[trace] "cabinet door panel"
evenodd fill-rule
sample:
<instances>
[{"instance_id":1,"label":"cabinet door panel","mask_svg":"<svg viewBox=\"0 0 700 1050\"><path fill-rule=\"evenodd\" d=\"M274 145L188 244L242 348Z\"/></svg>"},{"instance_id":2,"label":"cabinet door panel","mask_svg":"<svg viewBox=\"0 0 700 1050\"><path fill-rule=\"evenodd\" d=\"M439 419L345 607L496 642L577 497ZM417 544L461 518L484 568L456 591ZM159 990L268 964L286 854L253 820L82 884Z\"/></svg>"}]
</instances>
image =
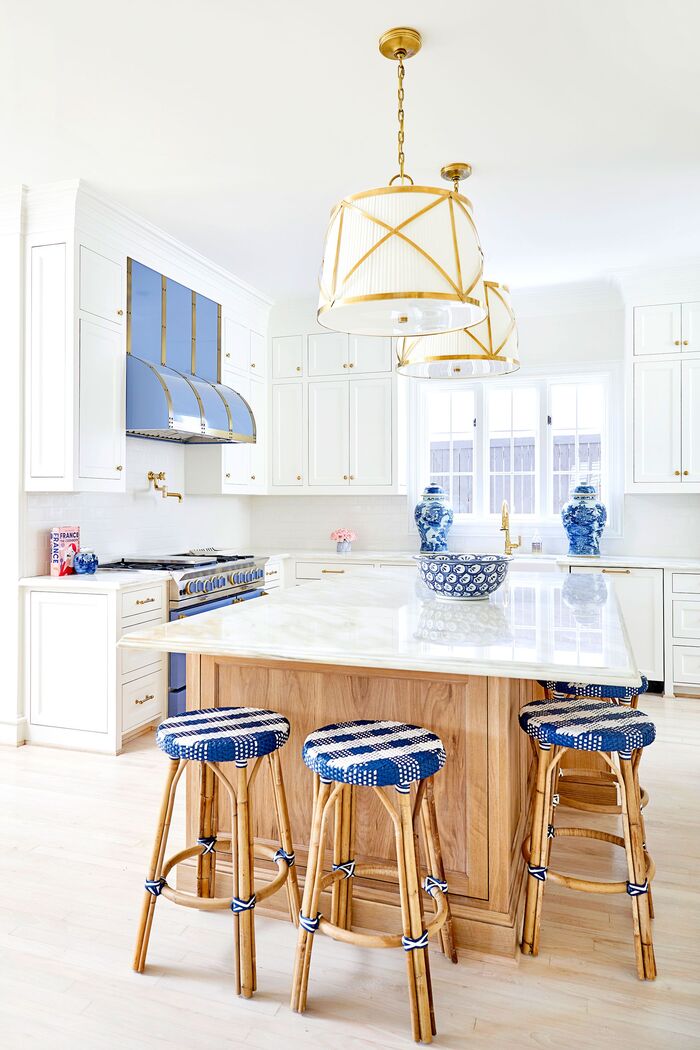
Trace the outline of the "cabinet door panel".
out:
<instances>
[{"instance_id":1,"label":"cabinet door panel","mask_svg":"<svg viewBox=\"0 0 700 1050\"><path fill-rule=\"evenodd\" d=\"M79 407L80 421L79 450L79 473L82 478L109 480L118 482L123 479L125 447L125 358L122 348L122 337L120 331L80 319L80 376Z\"/></svg>"},{"instance_id":2,"label":"cabinet door panel","mask_svg":"<svg viewBox=\"0 0 700 1050\"><path fill-rule=\"evenodd\" d=\"M308 374L312 377L343 375L347 373L349 362L348 335L341 333L312 334L308 338L309 367Z\"/></svg>"},{"instance_id":3,"label":"cabinet door panel","mask_svg":"<svg viewBox=\"0 0 700 1050\"><path fill-rule=\"evenodd\" d=\"M222 467L222 491L227 492L236 491L243 487L248 487L250 472L251 450L254 446L244 443L221 445L222 453L221 461ZM235 382L235 390L250 404L250 379L236 374L232 379L232 386Z\"/></svg>"},{"instance_id":4,"label":"cabinet door panel","mask_svg":"<svg viewBox=\"0 0 700 1050\"><path fill-rule=\"evenodd\" d=\"M121 324L124 316L123 305L123 266L116 260L107 257L81 244L79 266L79 304L80 310L93 314L115 323Z\"/></svg>"},{"instance_id":5,"label":"cabinet door panel","mask_svg":"<svg viewBox=\"0 0 700 1050\"><path fill-rule=\"evenodd\" d=\"M622 569L575 566L570 569L572 573L601 573L613 584L630 642L639 670L652 681L664 681L663 573L663 569L629 568Z\"/></svg>"},{"instance_id":6,"label":"cabinet door panel","mask_svg":"<svg viewBox=\"0 0 700 1050\"><path fill-rule=\"evenodd\" d=\"M266 352L267 346L265 337L256 331L250 331L250 368L254 374L263 377L266 373Z\"/></svg>"},{"instance_id":7,"label":"cabinet door panel","mask_svg":"<svg viewBox=\"0 0 700 1050\"><path fill-rule=\"evenodd\" d=\"M343 381L309 383L309 485L348 485L349 465L349 409L348 384Z\"/></svg>"},{"instance_id":8,"label":"cabinet door panel","mask_svg":"<svg viewBox=\"0 0 700 1050\"><path fill-rule=\"evenodd\" d=\"M108 628L108 596L33 592L30 597L30 717L32 724L101 733L108 732L108 699L110 687L110 676L114 677L114 644ZM70 641L80 639L80 659L70 659Z\"/></svg>"},{"instance_id":9,"label":"cabinet door panel","mask_svg":"<svg viewBox=\"0 0 700 1050\"><path fill-rule=\"evenodd\" d=\"M349 340L349 363L356 373L390 372L392 368L391 354L392 350L392 338L350 335Z\"/></svg>"},{"instance_id":10,"label":"cabinet door panel","mask_svg":"<svg viewBox=\"0 0 700 1050\"><path fill-rule=\"evenodd\" d=\"M637 362L634 366L634 481L640 483L658 483L681 484L681 361L672 360L656 362Z\"/></svg>"},{"instance_id":11,"label":"cabinet door panel","mask_svg":"<svg viewBox=\"0 0 700 1050\"><path fill-rule=\"evenodd\" d=\"M350 484L355 486L370 485L390 485L392 472L391 418L392 414L392 380L388 377L374 380L354 380L349 383L350 399Z\"/></svg>"},{"instance_id":12,"label":"cabinet door panel","mask_svg":"<svg viewBox=\"0 0 700 1050\"><path fill-rule=\"evenodd\" d=\"M256 443L249 446L249 482L256 487L263 486L265 479L267 428L267 388L265 382L251 381L248 400L256 422Z\"/></svg>"},{"instance_id":13,"label":"cabinet door panel","mask_svg":"<svg viewBox=\"0 0 700 1050\"><path fill-rule=\"evenodd\" d=\"M62 479L73 469L70 460L73 423L69 387L74 380L68 366L66 331L66 244L34 245L31 252L30 302L31 306L27 385L29 425L27 460L29 474L32 479Z\"/></svg>"},{"instance_id":14,"label":"cabinet door panel","mask_svg":"<svg viewBox=\"0 0 700 1050\"><path fill-rule=\"evenodd\" d=\"M284 379L297 378L303 375L303 350L304 336L296 336L278 337L272 339L272 379Z\"/></svg>"},{"instance_id":15,"label":"cabinet door panel","mask_svg":"<svg viewBox=\"0 0 700 1050\"><path fill-rule=\"evenodd\" d=\"M681 304L664 304L634 308L634 355L664 354L681 351Z\"/></svg>"},{"instance_id":16,"label":"cabinet door panel","mask_svg":"<svg viewBox=\"0 0 700 1050\"><path fill-rule=\"evenodd\" d=\"M692 302L682 304L681 311L681 327L682 347L683 351L694 352L700 351L700 302Z\"/></svg>"},{"instance_id":17,"label":"cabinet door panel","mask_svg":"<svg viewBox=\"0 0 700 1050\"><path fill-rule=\"evenodd\" d=\"M682 420L682 482L700 484L700 360L682 362L681 416Z\"/></svg>"},{"instance_id":18,"label":"cabinet door panel","mask_svg":"<svg viewBox=\"0 0 700 1050\"><path fill-rule=\"evenodd\" d=\"M301 487L303 483L303 384L273 384L272 393L273 417L272 438L273 442L272 455L272 485Z\"/></svg>"},{"instance_id":19,"label":"cabinet door panel","mask_svg":"<svg viewBox=\"0 0 700 1050\"><path fill-rule=\"evenodd\" d=\"M223 344L222 350L223 354L222 369L233 368L246 372L250 370L250 350L251 344L250 340L251 332L246 327L229 317L224 317L222 338Z\"/></svg>"}]
</instances>

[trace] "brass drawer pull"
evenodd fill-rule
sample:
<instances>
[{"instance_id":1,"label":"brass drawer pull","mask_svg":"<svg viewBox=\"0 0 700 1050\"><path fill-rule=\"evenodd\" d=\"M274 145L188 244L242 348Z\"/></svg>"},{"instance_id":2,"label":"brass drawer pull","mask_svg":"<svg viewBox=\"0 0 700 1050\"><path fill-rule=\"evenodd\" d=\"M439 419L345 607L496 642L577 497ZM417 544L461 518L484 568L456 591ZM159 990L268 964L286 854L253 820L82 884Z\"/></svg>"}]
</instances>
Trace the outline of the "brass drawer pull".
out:
<instances>
[{"instance_id":1,"label":"brass drawer pull","mask_svg":"<svg viewBox=\"0 0 700 1050\"><path fill-rule=\"evenodd\" d=\"M141 705L151 700L155 699L155 694L147 694L144 698L140 699L135 699L134 702L135 705Z\"/></svg>"},{"instance_id":2,"label":"brass drawer pull","mask_svg":"<svg viewBox=\"0 0 700 1050\"><path fill-rule=\"evenodd\" d=\"M603 568L601 573L612 574L630 574L631 570L628 568L620 568L616 569L610 568Z\"/></svg>"},{"instance_id":3,"label":"brass drawer pull","mask_svg":"<svg viewBox=\"0 0 700 1050\"><path fill-rule=\"evenodd\" d=\"M146 604L153 603L157 600L153 597L149 597L144 599L137 599L135 603L138 607Z\"/></svg>"},{"instance_id":4,"label":"brass drawer pull","mask_svg":"<svg viewBox=\"0 0 700 1050\"><path fill-rule=\"evenodd\" d=\"M323 569L321 570L322 574L344 574L345 570L344 569L336 570L327 569Z\"/></svg>"}]
</instances>

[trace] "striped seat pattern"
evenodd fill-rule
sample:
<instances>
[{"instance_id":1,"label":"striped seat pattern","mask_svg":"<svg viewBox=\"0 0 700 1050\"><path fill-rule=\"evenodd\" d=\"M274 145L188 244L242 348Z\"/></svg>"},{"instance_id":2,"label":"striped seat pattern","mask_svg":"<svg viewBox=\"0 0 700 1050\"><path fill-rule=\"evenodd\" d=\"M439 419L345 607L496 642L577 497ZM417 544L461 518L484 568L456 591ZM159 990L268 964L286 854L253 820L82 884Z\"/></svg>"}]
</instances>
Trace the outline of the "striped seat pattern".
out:
<instances>
[{"instance_id":1,"label":"striped seat pattern","mask_svg":"<svg viewBox=\"0 0 700 1050\"><path fill-rule=\"evenodd\" d=\"M641 676L642 680L641 685L636 687L631 687L559 681L538 681L539 685L553 692L580 697L628 702L647 691L648 687L648 682L645 676Z\"/></svg>"},{"instance_id":2,"label":"striped seat pattern","mask_svg":"<svg viewBox=\"0 0 700 1050\"><path fill-rule=\"evenodd\" d=\"M288 720L279 714L270 710L240 707L226 707L193 711L166 719L157 729L156 740L159 747L173 759L185 759L197 761L224 762L232 761L243 762L272 752L282 747L289 737L290 727Z\"/></svg>"},{"instance_id":3,"label":"striped seat pattern","mask_svg":"<svg viewBox=\"0 0 700 1050\"><path fill-rule=\"evenodd\" d=\"M593 698L566 697L531 702L520 711L519 719L521 728L541 744L556 745L579 750L628 752L652 743L656 734L655 726L646 714L639 710L601 703Z\"/></svg>"},{"instance_id":4,"label":"striped seat pattern","mask_svg":"<svg viewBox=\"0 0 700 1050\"><path fill-rule=\"evenodd\" d=\"M325 726L313 732L306 738L302 751L304 763L324 780L368 786L407 786L411 783L433 775L445 765L446 755L442 742L438 736L421 727L393 721L358 720Z\"/></svg>"}]
</instances>

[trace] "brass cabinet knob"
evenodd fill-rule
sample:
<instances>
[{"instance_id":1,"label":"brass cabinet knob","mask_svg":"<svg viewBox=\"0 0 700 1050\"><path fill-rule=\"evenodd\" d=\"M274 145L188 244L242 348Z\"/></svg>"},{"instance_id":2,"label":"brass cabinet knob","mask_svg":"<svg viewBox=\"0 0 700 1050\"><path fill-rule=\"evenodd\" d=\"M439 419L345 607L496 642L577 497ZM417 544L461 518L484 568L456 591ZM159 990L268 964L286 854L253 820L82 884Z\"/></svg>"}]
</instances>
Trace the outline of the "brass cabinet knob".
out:
<instances>
[{"instance_id":1,"label":"brass cabinet knob","mask_svg":"<svg viewBox=\"0 0 700 1050\"><path fill-rule=\"evenodd\" d=\"M119 316L123 316L124 311L121 308L117 310L117 315Z\"/></svg>"},{"instance_id":2,"label":"brass cabinet knob","mask_svg":"<svg viewBox=\"0 0 700 1050\"><path fill-rule=\"evenodd\" d=\"M225 477L227 480L231 478L231 474L226 472Z\"/></svg>"},{"instance_id":3,"label":"brass cabinet knob","mask_svg":"<svg viewBox=\"0 0 700 1050\"><path fill-rule=\"evenodd\" d=\"M349 363L348 367L352 369L353 367L354 369L354 363L352 362L350 363Z\"/></svg>"},{"instance_id":4,"label":"brass cabinet knob","mask_svg":"<svg viewBox=\"0 0 700 1050\"><path fill-rule=\"evenodd\" d=\"M254 474L250 476L251 478L251 480L256 480L256 474L255 476Z\"/></svg>"},{"instance_id":5,"label":"brass cabinet knob","mask_svg":"<svg viewBox=\"0 0 700 1050\"><path fill-rule=\"evenodd\" d=\"M349 476L349 480L354 480L354 475L350 474Z\"/></svg>"},{"instance_id":6,"label":"brass cabinet knob","mask_svg":"<svg viewBox=\"0 0 700 1050\"><path fill-rule=\"evenodd\" d=\"M679 470L675 470L674 473L675 476L679 476L681 475L681 471Z\"/></svg>"},{"instance_id":7,"label":"brass cabinet knob","mask_svg":"<svg viewBox=\"0 0 700 1050\"><path fill-rule=\"evenodd\" d=\"M348 364L347 363L343 363L343 368L347 369L348 368Z\"/></svg>"},{"instance_id":8,"label":"brass cabinet knob","mask_svg":"<svg viewBox=\"0 0 700 1050\"><path fill-rule=\"evenodd\" d=\"M689 345L689 341L687 340L683 340L682 343L684 346L688 346Z\"/></svg>"},{"instance_id":9,"label":"brass cabinet knob","mask_svg":"<svg viewBox=\"0 0 700 1050\"><path fill-rule=\"evenodd\" d=\"M251 366L250 367L254 369L255 367L256 369L256 364L253 362L251 362Z\"/></svg>"},{"instance_id":10,"label":"brass cabinet knob","mask_svg":"<svg viewBox=\"0 0 700 1050\"><path fill-rule=\"evenodd\" d=\"M348 480L348 475L346 474L344 475L343 476L343 480Z\"/></svg>"},{"instance_id":11,"label":"brass cabinet knob","mask_svg":"<svg viewBox=\"0 0 700 1050\"><path fill-rule=\"evenodd\" d=\"M299 372L301 372L301 366L299 365L296 366L296 371Z\"/></svg>"},{"instance_id":12,"label":"brass cabinet knob","mask_svg":"<svg viewBox=\"0 0 700 1050\"><path fill-rule=\"evenodd\" d=\"M683 474L684 476L688 476L689 475L689 471L687 470L683 470Z\"/></svg>"},{"instance_id":13,"label":"brass cabinet knob","mask_svg":"<svg viewBox=\"0 0 700 1050\"><path fill-rule=\"evenodd\" d=\"M302 476L301 474L297 474L296 476L296 480L302 480Z\"/></svg>"},{"instance_id":14,"label":"brass cabinet knob","mask_svg":"<svg viewBox=\"0 0 700 1050\"><path fill-rule=\"evenodd\" d=\"M120 472L123 470L123 466L121 465L117 465L115 469L119 472Z\"/></svg>"},{"instance_id":15,"label":"brass cabinet knob","mask_svg":"<svg viewBox=\"0 0 700 1050\"><path fill-rule=\"evenodd\" d=\"M675 346L679 346L681 345L681 341L679 340L674 340L674 344Z\"/></svg>"},{"instance_id":16,"label":"brass cabinet knob","mask_svg":"<svg viewBox=\"0 0 700 1050\"><path fill-rule=\"evenodd\" d=\"M226 359L230 359L231 358L231 354L230 353L226 353L225 355Z\"/></svg>"}]
</instances>

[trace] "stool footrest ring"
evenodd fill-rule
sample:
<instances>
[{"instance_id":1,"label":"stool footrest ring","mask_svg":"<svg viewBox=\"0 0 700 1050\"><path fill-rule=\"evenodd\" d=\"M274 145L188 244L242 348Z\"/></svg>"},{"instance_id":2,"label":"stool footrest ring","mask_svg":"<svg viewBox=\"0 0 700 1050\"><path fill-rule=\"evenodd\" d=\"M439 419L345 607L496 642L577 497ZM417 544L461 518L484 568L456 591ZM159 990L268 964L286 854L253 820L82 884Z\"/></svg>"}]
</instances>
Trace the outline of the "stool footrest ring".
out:
<instances>
[{"instance_id":1,"label":"stool footrest ring","mask_svg":"<svg viewBox=\"0 0 700 1050\"><path fill-rule=\"evenodd\" d=\"M625 881L605 881L591 880L569 875L547 868L534 868L530 863L530 835L522 843L521 853L528 864L528 871L537 878L548 879L555 883L565 885L567 888L583 892L603 894L626 893L632 895L647 892L649 883L654 879L655 865L650 855L645 852L646 866L646 875L643 889L634 889L638 885ZM594 829L571 827L556 828L556 837L590 838L625 848L625 842L623 837ZM537 875L535 871L544 871L544 876Z\"/></svg>"}]
</instances>

